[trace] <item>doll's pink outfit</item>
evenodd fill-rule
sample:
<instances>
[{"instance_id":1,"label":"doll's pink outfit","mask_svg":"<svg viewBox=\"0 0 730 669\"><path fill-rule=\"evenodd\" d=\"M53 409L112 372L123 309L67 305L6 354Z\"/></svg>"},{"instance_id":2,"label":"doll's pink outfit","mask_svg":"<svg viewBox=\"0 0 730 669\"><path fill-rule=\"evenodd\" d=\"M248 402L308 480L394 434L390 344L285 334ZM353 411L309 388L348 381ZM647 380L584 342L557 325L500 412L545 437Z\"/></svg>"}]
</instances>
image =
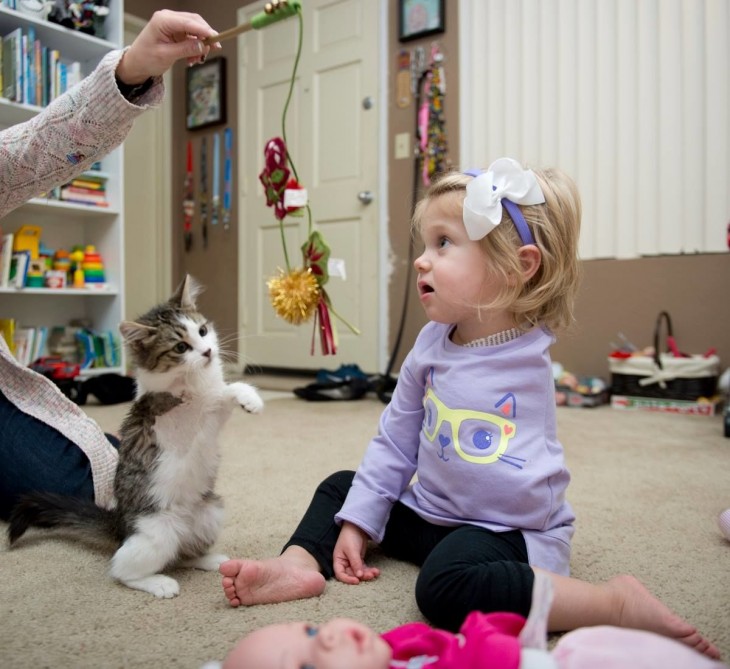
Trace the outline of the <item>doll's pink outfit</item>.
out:
<instances>
[{"instance_id":1,"label":"doll's pink outfit","mask_svg":"<svg viewBox=\"0 0 730 669\"><path fill-rule=\"evenodd\" d=\"M404 669L463 669L493 667L504 669L519 669L521 650L518 635L524 624L524 618L516 614L506 613L483 614L479 612L472 612L465 620L458 634L432 628L424 623L410 623L385 633L383 637L393 650L393 656L390 667Z\"/></svg>"}]
</instances>

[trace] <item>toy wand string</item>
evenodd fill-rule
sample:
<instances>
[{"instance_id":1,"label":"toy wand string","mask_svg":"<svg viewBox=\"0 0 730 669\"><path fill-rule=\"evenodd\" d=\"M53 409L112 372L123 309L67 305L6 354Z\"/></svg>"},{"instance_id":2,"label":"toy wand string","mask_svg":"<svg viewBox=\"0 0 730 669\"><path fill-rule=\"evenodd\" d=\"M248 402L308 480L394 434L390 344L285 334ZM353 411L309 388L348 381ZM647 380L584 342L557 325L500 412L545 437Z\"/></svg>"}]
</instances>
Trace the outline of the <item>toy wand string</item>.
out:
<instances>
[{"instance_id":1,"label":"toy wand string","mask_svg":"<svg viewBox=\"0 0 730 669\"><path fill-rule=\"evenodd\" d=\"M299 0L273 0L266 4L264 11L258 13L253 16L249 22L244 23L203 40L203 44L210 45L228 39L253 29L261 29L288 17L293 16L301 11L301 4Z\"/></svg>"}]
</instances>

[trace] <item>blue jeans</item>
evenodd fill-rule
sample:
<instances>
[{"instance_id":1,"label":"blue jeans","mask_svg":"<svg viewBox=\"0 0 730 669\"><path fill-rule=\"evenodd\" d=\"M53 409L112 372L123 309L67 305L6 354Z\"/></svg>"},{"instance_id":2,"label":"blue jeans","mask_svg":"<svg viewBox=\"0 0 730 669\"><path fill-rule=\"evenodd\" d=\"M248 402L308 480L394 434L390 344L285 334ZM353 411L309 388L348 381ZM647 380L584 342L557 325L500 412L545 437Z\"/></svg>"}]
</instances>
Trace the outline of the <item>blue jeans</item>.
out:
<instances>
[{"instance_id":1,"label":"blue jeans","mask_svg":"<svg viewBox=\"0 0 730 669\"><path fill-rule=\"evenodd\" d=\"M94 500L94 493L92 475L89 460L80 447L53 428L21 411L0 392L0 518L7 520L11 510L20 495L32 491L52 492ZM115 447L119 443L112 435L106 436Z\"/></svg>"}]
</instances>

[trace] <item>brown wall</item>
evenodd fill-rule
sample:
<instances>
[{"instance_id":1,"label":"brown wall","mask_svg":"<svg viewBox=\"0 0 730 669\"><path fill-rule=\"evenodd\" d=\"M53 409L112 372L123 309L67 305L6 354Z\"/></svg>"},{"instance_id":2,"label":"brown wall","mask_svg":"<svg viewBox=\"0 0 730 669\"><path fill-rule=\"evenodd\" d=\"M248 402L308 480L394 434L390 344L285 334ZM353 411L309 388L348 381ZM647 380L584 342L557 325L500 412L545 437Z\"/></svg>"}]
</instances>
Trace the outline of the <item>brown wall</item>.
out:
<instances>
[{"instance_id":1,"label":"brown wall","mask_svg":"<svg viewBox=\"0 0 730 669\"><path fill-rule=\"evenodd\" d=\"M730 365L730 254L706 254L647 258L632 260L596 260L583 262L585 274L576 309L577 322L573 331L563 336L552 350L553 359L560 362L569 370L580 375L608 375L606 357L610 351L610 342L617 342L617 334L621 332L639 348L652 345L655 322L659 312L665 310L670 313L675 338L681 351L689 353L704 353L711 347L716 347L723 369Z\"/></svg>"},{"instance_id":2,"label":"brown wall","mask_svg":"<svg viewBox=\"0 0 730 669\"><path fill-rule=\"evenodd\" d=\"M171 285L176 285L187 272L202 281L206 288L199 300L201 310L215 322L220 335L224 337L238 334L237 306L238 302L238 228L239 224L237 208L233 206L229 231L224 231L222 224L212 227L208 222L208 248L203 247L198 207L193 225L193 248L188 252L183 251L182 204L186 164L186 141L191 140L193 144L195 191L199 193L199 151L202 137L207 136L209 193L212 173L211 160L214 133L230 126L233 131L232 200L236 203L238 167L236 145L237 129L237 39L222 42L223 49L210 57L222 56L226 61L226 125L217 125L195 131L186 130L185 93L186 64L180 62L173 67L173 125L172 134L173 154L172 207L173 215L172 248L173 276ZM125 11L145 19L149 18L155 10L164 8L200 13L211 26L220 32L237 25L237 10L252 0L218 0L204 4L197 0L125 0ZM221 138L221 198L223 191L223 143Z\"/></svg>"},{"instance_id":3,"label":"brown wall","mask_svg":"<svg viewBox=\"0 0 730 669\"><path fill-rule=\"evenodd\" d=\"M575 374L607 375L606 357L618 332L622 332L638 346L650 345L657 312L665 308L672 315L675 335L682 350L695 353L716 347L725 368L730 364L730 254L661 257L632 260L597 260L584 262L585 278L578 300L576 329L562 337L553 350L553 358ZM395 80L397 55L401 48L427 47L436 39L445 55L444 67L447 86L445 101L446 125L452 164L459 167L458 88L458 2L448 0L445 34L403 44L397 41L397 3L390 2L388 100L389 237L394 265L389 287L390 344L388 354L392 352L401 319L409 260L409 223L414 164L412 159L394 160L395 134L415 131L415 104L401 110L395 103ZM195 225L196 243L192 253L182 251L182 226L176 222L173 229L174 267L173 284L188 270L208 285L200 303L225 334L237 332L237 232L239 222L234 208L230 233L225 234L221 228L209 232L209 249L201 249L199 225ZM237 24L236 10L248 0L220 0L204 4L197 0L162 2L158 0L125 0L126 11L147 19L155 9L166 8L200 12L213 27L221 31ZM174 67L173 170L173 212L181 211L186 139L193 138L197 150L199 138L210 131L187 132L185 128L184 65ZM408 282L409 297L402 341L393 371L397 370L425 320L414 291L415 279L412 274ZM236 39L224 42L223 56L227 58L227 118L236 138L238 134L236 112L237 90L236 63ZM236 190L236 154L234 150L234 194Z\"/></svg>"},{"instance_id":4,"label":"brown wall","mask_svg":"<svg viewBox=\"0 0 730 669\"><path fill-rule=\"evenodd\" d=\"M400 133L408 132L412 135L411 145L415 144L416 105L415 98L408 107L401 108L396 105L396 92L397 56L401 49L411 50L420 45L429 53L432 42L437 41L444 56L443 62L446 91L444 102L445 122L450 161L453 166L459 166L458 48L458 3L451 1L447 3L445 33L403 43L398 42L398 3L390 2L388 49L389 74L388 89L389 102L388 115L388 183L389 235L394 264L389 286L389 330L390 334L389 359L394 351L402 318L404 301L408 300L401 344L398 348L393 371L397 371L420 329L427 322L417 296L415 276L407 271L413 263L409 257L410 235L410 221L413 199L415 160L394 159L395 136ZM422 190L422 182L418 178L419 190Z\"/></svg>"}]
</instances>

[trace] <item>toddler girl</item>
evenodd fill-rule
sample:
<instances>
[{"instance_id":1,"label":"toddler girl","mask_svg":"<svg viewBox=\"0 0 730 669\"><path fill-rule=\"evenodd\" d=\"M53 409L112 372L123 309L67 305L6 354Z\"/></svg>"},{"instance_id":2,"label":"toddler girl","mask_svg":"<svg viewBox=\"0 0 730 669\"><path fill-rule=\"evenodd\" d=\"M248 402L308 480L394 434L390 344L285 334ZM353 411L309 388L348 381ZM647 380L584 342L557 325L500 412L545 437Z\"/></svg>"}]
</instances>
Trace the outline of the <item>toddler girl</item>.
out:
<instances>
[{"instance_id":1,"label":"toddler girl","mask_svg":"<svg viewBox=\"0 0 730 669\"><path fill-rule=\"evenodd\" d=\"M570 324L579 280L578 241L581 211L580 199L574 182L559 170L525 170L516 160L501 158L484 172L450 173L433 183L415 210L413 224L425 247L415 262L419 298L430 322L423 328L401 368L395 392L357 472L337 472L319 486L302 521L278 558L262 561L233 560L221 565L224 590L232 606L284 601L320 595L330 577L352 585L377 578L380 571L363 561L369 540L378 543L385 554L420 566L415 595L420 610L433 625L453 632L459 630L470 611L528 614L535 575L540 569L551 574L556 595L549 617L550 631L563 631L602 623L653 630L715 655L718 651L628 575L596 586L568 577L574 514L564 495L570 478L557 434L553 375L549 351L556 331Z\"/></svg>"}]
</instances>

